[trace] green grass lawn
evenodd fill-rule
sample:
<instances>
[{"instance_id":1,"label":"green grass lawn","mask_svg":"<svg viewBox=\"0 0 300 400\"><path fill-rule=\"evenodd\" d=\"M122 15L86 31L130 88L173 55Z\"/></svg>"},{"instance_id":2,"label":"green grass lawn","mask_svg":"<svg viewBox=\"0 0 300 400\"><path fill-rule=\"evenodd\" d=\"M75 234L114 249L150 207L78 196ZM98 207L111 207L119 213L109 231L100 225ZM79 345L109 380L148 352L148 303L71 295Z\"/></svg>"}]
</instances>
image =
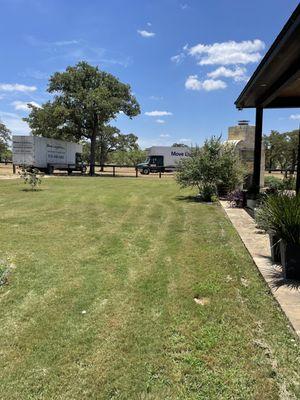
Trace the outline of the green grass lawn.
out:
<instances>
[{"instance_id":1,"label":"green grass lawn","mask_svg":"<svg viewBox=\"0 0 300 400\"><path fill-rule=\"evenodd\" d=\"M8 268L8 284L0 286L0 399L66 399L70 400L97 399L201 399L206 400L219 399L299 399L299 346L284 316L270 294L236 233L219 206L188 201L189 191L181 191L172 180L116 178L45 178L40 192L24 191L24 184L18 180L0 181L0 269ZM195 295L202 301L204 305L194 302Z\"/></svg>"}]
</instances>

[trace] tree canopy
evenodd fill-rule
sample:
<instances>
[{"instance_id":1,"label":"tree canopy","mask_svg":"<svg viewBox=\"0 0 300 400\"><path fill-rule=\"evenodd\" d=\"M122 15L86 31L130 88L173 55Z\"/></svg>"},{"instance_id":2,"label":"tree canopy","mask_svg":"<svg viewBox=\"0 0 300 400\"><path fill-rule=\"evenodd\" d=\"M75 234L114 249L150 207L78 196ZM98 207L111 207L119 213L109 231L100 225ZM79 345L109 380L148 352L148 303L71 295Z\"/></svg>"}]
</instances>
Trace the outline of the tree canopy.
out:
<instances>
[{"instance_id":1,"label":"tree canopy","mask_svg":"<svg viewBox=\"0 0 300 400\"><path fill-rule=\"evenodd\" d=\"M11 138L10 134L10 130L0 121L0 161L2 158L6 158L6 154L7 156L10 151L9 150L9 142Z\"/></svg>"},{"instance_id":2,"label":"tree canopy","mask_svg":"<svg viewBox=\"0 0 300 400\"><path fill-rule=\"evenodd\" d=\"M106 163L110 157L110 153L121 152L128 152L133 151L138 149L138 145L137 143L138 137L133 134L122 134L118 128L108 125L104 125L97 138L96 142L95 157L99 162L102 165ZM85 143L85 154L88 152L90 155L90 143ZM89 155L86 157L89 162Z\"/></svg>"},{"instance_id":3,"label":"tree canopy","mask_svg":"<svg viewBox=\"0 0 300 400\"><path fill-rule=\"evenodd\" d=\"M127 150L118 150L111 153L110 154L108 159L110 163L115 164L132 166L136 166L139 163L143 162L147 157L147 152L144 150L142 150L139 148L135 149Z\"/></svg>"},{"instance_id":4,"label":"tree canopy","mask_svg":"<svg viewBox=\"0 0 300 400\"><path fill-rule=\"evenodd\" d=\"M297 156L299 132L298 130L288 132L280 133L277 131L271 131L271 134L268 136L264 136L264 140L266 160L266 169L272 170L273 169L278 169L284 170L289 169L293 171L295 170L297 162Z\"/></svg>"},{"instance_id":5,"label":"tree canopy","mask_svg":"<svg viewBox=\"0 0 300 400\"><path fill-rule=\"evenodd\" d=\"M124 140L115 128L107 125L110 120L115 119L120 112L131 118L140 113L140 107L136 99L132 94L130 86L121 82L114 76L84 62L79 62L75 67L68 66L65 72L56 72L49 80L48 92L54 94L54 99L39 107L30 104L31 112L26 119L34 135L44 136L76 141L89 139L90 143L90 158L91 168L90 173L94 175L94 168L96 153L97 141L101 143L102 155L110 148L110 143L103 143L107 137L111 143L112 134L116 133L115 139Z\"/></svg>"}]
</instances>

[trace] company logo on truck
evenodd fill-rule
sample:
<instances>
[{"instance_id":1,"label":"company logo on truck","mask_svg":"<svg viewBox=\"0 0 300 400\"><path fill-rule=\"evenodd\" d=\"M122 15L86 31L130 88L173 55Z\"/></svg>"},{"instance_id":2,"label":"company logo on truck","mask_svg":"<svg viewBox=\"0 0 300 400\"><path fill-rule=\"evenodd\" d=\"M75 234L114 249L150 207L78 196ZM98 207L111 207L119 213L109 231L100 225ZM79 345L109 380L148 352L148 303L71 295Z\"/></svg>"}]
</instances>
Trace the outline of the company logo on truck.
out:
<instances>
[{"instance_id":1,"label":"company logo on truck","mask_svg":"<svg viewBox=\"0 0 300 400\"><path fill-rule=\"evenodd\" d=\"M171 151L171 155L174 156L182 157L186 157L190 156L190 153L186 152L183 152Z\"/></svg>"},{"instance_id":2,"label":"company logo on truck","mask_svg":"<svg viewBox=\"0 0 300 400\"><path fill-rule=\"evenodd\" d=\"M61 161L65 161L66 157L66 149L64 146L60 145L50 144L48 142L46 147L47 149L47 160L48 162Z\"/></svg>"}]
</instances>

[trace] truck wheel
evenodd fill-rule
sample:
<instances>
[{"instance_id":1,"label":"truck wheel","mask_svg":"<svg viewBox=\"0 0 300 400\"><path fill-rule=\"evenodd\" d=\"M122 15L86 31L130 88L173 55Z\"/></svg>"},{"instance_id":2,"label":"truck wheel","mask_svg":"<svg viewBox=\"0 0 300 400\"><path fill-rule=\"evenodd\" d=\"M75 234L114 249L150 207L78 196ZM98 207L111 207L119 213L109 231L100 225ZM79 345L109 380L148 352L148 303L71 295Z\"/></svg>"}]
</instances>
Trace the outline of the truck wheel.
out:
<instances>
[{"instance_id":1,"label":"truck wheel","mask_svg":"<svg viewBox=\"0 0 300 400\"><path fill-rule=\"evenodd\" d=\"M81 168L81 172L84 174L85 174L87 170L86 166L84 166Z\"/></svg>"},{"instance_id":2,"label":"truck wheel","mask_svg":"<svg viewBox=\"0 0 300 400\"><path fill-rule=\"evenodd\" d=\"M149 175L150 171L150 169L148 168L144 168L143 170L143 174L148 175Z\"/></svg>"},{"instance_id":3,"label":"truck wheel","mask_svg":"<svg viewBox=\"0 0 300 400\"><path fill-rule=\"evenodd\" d=\"M47 166L47 171L48 175L52 175L54 171L54 167L50 165Z\"/></svg>"}]
</instances>

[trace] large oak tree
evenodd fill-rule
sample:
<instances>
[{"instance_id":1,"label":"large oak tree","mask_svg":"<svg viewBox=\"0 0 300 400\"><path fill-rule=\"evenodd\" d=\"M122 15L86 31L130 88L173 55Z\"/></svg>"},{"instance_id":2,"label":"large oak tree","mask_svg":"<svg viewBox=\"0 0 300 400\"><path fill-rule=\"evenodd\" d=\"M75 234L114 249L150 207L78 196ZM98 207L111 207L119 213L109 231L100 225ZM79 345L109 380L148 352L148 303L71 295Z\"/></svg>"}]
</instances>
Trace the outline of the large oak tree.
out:
<instances>
[{"instance_id":1,"label":"large oak tree","mask_svg":"<svg viewBox=\"0 0 300 400\"><path fill-rule=\"evenodd\" d=\"M68 66L65 72L58 72L51 76L49 81L48 92L54 94L53 100L46 103L40 108L30 105L31 111L27 119L25 118L32 130L33 134L43 136L69 140L83 140L88 139L90 142L90 174L94 175L94 170L97 142L103 140L104 132L109 129L106 125L121 112L131 118L140 114L140 108L136 99L132 94L130 86L121 82L114 76L84 62L79 62L75 67Z\"/></svg>"}]
</instances>

